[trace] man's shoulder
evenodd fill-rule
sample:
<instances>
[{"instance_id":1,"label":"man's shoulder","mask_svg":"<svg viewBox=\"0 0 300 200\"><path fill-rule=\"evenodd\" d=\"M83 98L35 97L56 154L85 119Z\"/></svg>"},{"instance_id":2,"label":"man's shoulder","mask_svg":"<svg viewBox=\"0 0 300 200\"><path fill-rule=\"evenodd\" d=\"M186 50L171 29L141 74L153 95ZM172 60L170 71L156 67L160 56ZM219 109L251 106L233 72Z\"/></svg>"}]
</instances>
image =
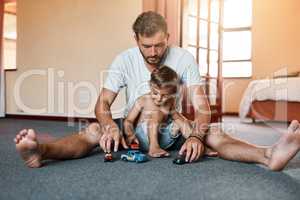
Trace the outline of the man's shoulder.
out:
<instances>
[{"instance_id":1,"label":"man's shoulder","mask_svg":"<svg viewBox=\"0 0 300 200\"><path fill-rule=\"evenodd\" d=\"M176 46L172 46L169 48L169 52L171 55L175 54L173 55L180 56L184 56L191 55L191 53L187 50L181 47Z\"/></svg>"},{"instance_id":2,"label":"man's shoulder","mask_svg":"<svg viewBox=\"0 0 300 200\"><path fill-rule=\"evenodd\" d=\"M175 46L173 46L169 48L168 58L167 60L172 63L174 62L176 63L180 63L184 65L187 63L194 62L194 56L187 50L183 48Z\"/></svg>"},{"instance_id":3,"label":"man's shoulder","mask_svg":"<svg viewBox=\"0 0 300 200\"><path fill-rule=\"evenodd\" d=\"M126 71L130 70L134 68L134 66L138 65L140 62L140 58L139 51L137 47L133 47L123 51L116 55L116 56L111 66L112 66L121 70L126 70Z\"/></svg>"},{"instance_id":4,"label":"man's shoulder","mask_svg":"<svg viewBox=\"0 0 300 200\"><path fill-rule=\"evenodd\" d=\"M183 48L174 46L173 46L169 48L169 51L168 56L165 62L165 64L175 70L177 73L182 74L185 70L188 67L195 63L196 63L194 56L187 50Z\"/></svg>"},{"instance_id":5,"label":"man's shoulder","mask_svg":"<svg viewBox=\"0 0 300 200\"><path fill-rule=\"evenodd\" d=\"M125 50L118 54L118 56L125 58L128 58L139 55L140 52L139 51L138 47L131 47L133 48L129 48Z\"/></svg>"}]
</instances>

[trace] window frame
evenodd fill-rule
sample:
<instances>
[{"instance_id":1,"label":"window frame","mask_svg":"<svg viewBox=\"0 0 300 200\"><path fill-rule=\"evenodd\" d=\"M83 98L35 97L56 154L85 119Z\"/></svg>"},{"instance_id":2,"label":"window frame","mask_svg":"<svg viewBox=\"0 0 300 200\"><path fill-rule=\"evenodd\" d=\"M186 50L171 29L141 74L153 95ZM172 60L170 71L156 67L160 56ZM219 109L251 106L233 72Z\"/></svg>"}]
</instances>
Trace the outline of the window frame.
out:
<instances>
[{"instance_id":1,"label":"window frame","mask_svg":"<svg viewBox=\"0 0 300 200\"><path fill-rule=\"evenodd\" d=\"M189 0L183 0L182 11L181 43L180 41L181 47L182 47L188 50L190 47L195 49L196 53L195 58L199 66L200 71L200 66L203 62L199 62L200 48L206 51L205 65L206 69L205 70L205 74L200 74L206 81L206 83L212 82L216 81L216 97L212 98L214 100L209 100L211 105L221 106L221 92L222 78L221 74L222 70L221 53L222 53L221 49L222 41L222 9L223 0L218 0L218 21L211 19L212 0L208 0L207 7L207 18L202 18L200 11L201 0L196 0L196 4L197 8L196 15L189 14ZM196 28L195 26L196 34L196 45L190 44L189 39L188 31L189 17L196 18ZM202 46L200 43L200 21L205 21L207 24L207 33L206 31L207 36L206 47ZM211 47L211 35L213 35L211 32L211 25L216 24L218 27L217 31L218 37L218 45L217 49ZM210 71L211 65L217 64L218 70L216 74L212 75ZM216 60L212 62L211 59L211 52L215 52L218 55ZM211 89L210 84L206 84L205 90L208 95Z\"/></svg>"},{"instance_id":2,"label":"window frame","mask_svg":"<svg viewBox=\"0 0 300 200\"><path fill-rule=\"evenodd\" d=\"M225 28L223 27L224 19L223 13L224 11L224 0L219 0L219 20L220 21L216 22L211 19L211 4L212 0L208 0L208 14L207 19L202 17L201 18L200 9L201 0L196 0L197 11L196 15L189 13L189 0L182 0L182 10L181 37L180 46L186 49L190 48L194 48L196 52L195 53L195 58L200 67L199 57L199 50L204 49L207 53L205 63L205 75L201 74L202 77L207 77L214 78L221 77L225 79L240 78L248 78L246 79L252 78L253 74L252 55L252 50L253 46L252 39L252 22L250 26L243 27ZM224 60L222 56L223 54L223 34L226 32L238 32L241 31L249 31L251 35L251 44L250 48L251 54L249 59ZM240 74L237 76L231 75L233 76L224 76L222 67L223 63L228 63L231 62L251 62L251 75L244 75ZM189 44L188 38L188 31L187 26L189 23L189 17L196 18L196 45ZM199 32L200 20L207 21L207 47L204 47L199 44ZM211 62L210 57L210 51L216 51L218 54L218 67L219 69L216 77L211 76L210 71ZM211 24L219 24L218 31L219 36L218 41L218 50L212 48L210 43L212 33L210 32ZM253 6L252 7L251 14L253 10ZM253 4L253 0L250 2Z\"/></svg>"},{"instance_id":3,"label":"window frame","mask_svg":"<svg viewBox=\"0 0 300 200\"><path fill-rule=\"evenodd\" d=\"M17 14L6 10L4 10L3 21L3 42L2 57L2 61L3 69L6 71L16 71L17 69L17 61L16 63L17 55L17 35L14 37L6 37L5 34L6 29L5 25L5 15L10 16L14 16L16 18L15 21L18 20L17 19ZM14 66L6 65L8 63L5 63L6 50L5 47L6 43L14 43L15 47L14 52L15 65ZM17 26L16 21L15 23L15 29L17 29ZM17 30L14 31L16 31L17 34Z\"/></svg>"},{"instance_id":4,"label":"window frame","mask_svg":"<svg viewBox=\"0 0 300 200\"><path fill-rule=\"evenodd\" d=\"M251 35L251 44L250 48L251 54L249 59L239 59L227 60L223 58L222 59L222 66L223 64L224 63L235 62L239 63L244 62L250 62L251 64L251 74L249 75L243 75L239 74L238 76L224 76L223 71L223 67L221 72L223 79L251 79L253 75L252 54L253 47L252 38L253 33L252 32L252 20L250 26L231 27L225 27L227 28L222 27L222 35L227 32L236 32L249 31ZM251 13L253 13L253 6L251 8ZM224 9L225 5L224 7L224 1L222 5L223 9ZM253 5L253 1L254 0L251 0L251 4ZM224 18L222 18L223 22L222 24L224 24ZM221 51L223 52L223 47ZM223 12L225 12L224 10ZM253 17L252 18L253 20Z\"/></svg>"}]
</instances>

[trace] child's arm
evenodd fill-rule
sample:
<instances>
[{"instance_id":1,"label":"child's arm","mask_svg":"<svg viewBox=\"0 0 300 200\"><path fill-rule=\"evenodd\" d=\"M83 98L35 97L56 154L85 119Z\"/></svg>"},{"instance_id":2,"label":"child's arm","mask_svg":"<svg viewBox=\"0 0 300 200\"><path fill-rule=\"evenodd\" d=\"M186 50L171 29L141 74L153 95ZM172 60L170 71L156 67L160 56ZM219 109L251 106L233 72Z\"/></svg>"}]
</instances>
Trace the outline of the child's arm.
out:
<instances>
[{"instance_id":1,"label":"child's arm","mask_svg":"<svg viewBox=\"0 0 300 200\"><path fill-rule=\"evenodd\" d=\"M137 119L143 108L143 101L144 101L142 97L138 99L137 100L133 107L129 112L127 116L124 121L124 130L127 138L127 142L129 146L133 141L139 144L139 142L134 132L134 123L136 119Z\"/></svg>"},{"instance_id":2,"label":"child's arm","mask_svg":"<svg viewBox=\"0 0 300 200\"><path fill-rule=\"evenodd\" d=\"M192 127L190 121L184 117L181 113L177 112L175 108L175 102L171 108L171 116L174 121L179 128L179 129L185 138L187 138L191 135L192 131Z\"/></svg>"}]
</instances>

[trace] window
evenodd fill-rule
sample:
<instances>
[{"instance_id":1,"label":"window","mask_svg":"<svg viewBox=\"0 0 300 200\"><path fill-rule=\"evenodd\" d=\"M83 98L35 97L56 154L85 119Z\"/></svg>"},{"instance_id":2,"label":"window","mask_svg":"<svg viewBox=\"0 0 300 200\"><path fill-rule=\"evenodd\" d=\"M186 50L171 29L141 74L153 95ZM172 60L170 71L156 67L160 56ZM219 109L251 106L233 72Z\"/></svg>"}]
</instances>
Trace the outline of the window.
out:
<instances>
[{"instance_id":1,"label":"window","mask_svg":"<svg viewBox=\"0 0 300 200\"><path fill-rule=\"evenodd\" d=\"M3 65L6 70L16 69L16 40L17 36L16 31L16 15L11 13L6 13L4 14L4 18L3 37L4 37L3 44Z\"/></svg>"},{"instance_id":2,"label":"window","mask_svg":"<svg viewBox=\"0 0 300 200\"><path fill-rule=\"evenodd\" d=\"M199 69L201 76L215 78L222 75L224 77L250 77L252 74L252 64L251 60L252 40L251 26L252 22L252 0L184 0L183 17L182 42L182 46L192 53L195 57L199 65ZM221 68L222 63L222 72L218 72ZM222 52L222 57L219 56ZM221 39L221 33L222 35L222 42Z\"/></svg>"},{"instance_id":3,"label":"window","mask_svg":"<svg viewBox=\"0 0 300 200\"><path fill-rule=\"evenodd\" d=\"M252 0L224 0L223 21L223 47L222 51L223 55L222 73L223 77L250 77L252 74L252 64L251 60L252 40L251 26L252 22Z\"/></svg>"},{"instance_id":4,"label":"window","mask_svg":"<svg viewBox=\"0 0 300 200\"><path fill-rule=\"evenodd\" d=\"M182 41L182 46L192 53L197 61L199 66L200 75L206 79L206 93L209 94L209 99L210 105L217 105L218 103L217 95L218 81L218 77L220 74L220 56L220 32L221 28L220 26L221 0L184 0L183 20Z\"/></svg>"},{"instance_id":5,"label":"window","mask_svg":"<svg viewBox=\"0 0 300 200\"><path fill-rule=\"evenodd\" d=\"M186 29L183 30L183 34L184 36L182 41L183 47L193 54L199 64L199 68L201 76L208 76L217 77L218 73L218 67L219 45L219 38L220 4L220 0L186 0L185 3L187 8L184 13L185 17L185 25Z\"/></svg>"}]
</instances>

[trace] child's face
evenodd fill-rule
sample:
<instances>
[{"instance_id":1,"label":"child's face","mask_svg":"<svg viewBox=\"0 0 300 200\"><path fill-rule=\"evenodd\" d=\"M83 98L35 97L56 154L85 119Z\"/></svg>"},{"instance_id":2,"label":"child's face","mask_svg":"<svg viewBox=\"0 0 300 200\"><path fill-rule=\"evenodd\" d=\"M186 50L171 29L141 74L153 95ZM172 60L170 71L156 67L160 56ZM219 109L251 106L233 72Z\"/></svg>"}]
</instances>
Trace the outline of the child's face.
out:
<instances>
[{"instance_id":1,"label":"child's face","mask_svg":"<svg viewBox=\"0 0 300 200\"><path fill-rule=\"evenodd\" d=\"M152 84L151 85L151 96L154 103L159 106L163 105L168 101L171 99L175 99L176 94L177 93L173 91L175 90L171 90L168 88L160 88Z\"/></svg>"}]
</instances>

